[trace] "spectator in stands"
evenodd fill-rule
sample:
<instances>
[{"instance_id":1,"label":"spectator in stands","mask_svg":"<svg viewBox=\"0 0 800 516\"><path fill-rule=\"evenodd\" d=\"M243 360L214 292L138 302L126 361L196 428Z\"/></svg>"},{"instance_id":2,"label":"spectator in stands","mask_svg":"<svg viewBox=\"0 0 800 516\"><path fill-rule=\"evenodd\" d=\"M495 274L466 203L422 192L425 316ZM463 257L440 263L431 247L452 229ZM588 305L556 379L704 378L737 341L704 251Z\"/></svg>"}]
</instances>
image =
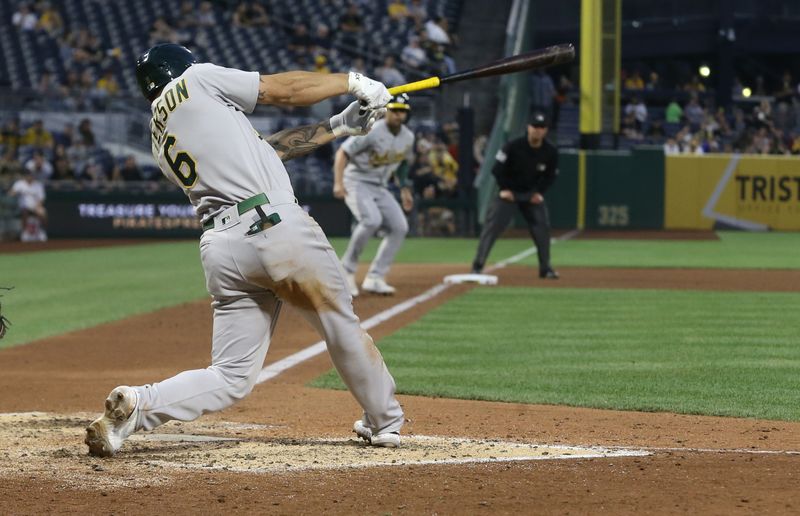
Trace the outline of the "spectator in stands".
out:
<instances>
[{"instance_id":1,"label":"spectator in stands","mask_svg":"<svg viewBox=\"0 0 800 516\"><path fill-rule=\"evenodd\" d=\"M458 164L448 151L444 143L438 140L434 145L428 156L432 170L438 181L440 195L450 197L454 195L457 183Z\"/></svg>"},{"instance_id":2,"label":"spectator in stands","mask_svg":"<svg viewBox=\"0 0 800 516\"><path fill-rule=\"evenodd\" d=\"M382 66L375 69L375 74L378 79L388 87L404 84L408 82L401 72L396 68L394 56L389 55L384 58Z\"/></svg>"},{"instance_id":3,"label":"spectator in stands","mask_svg":"<svg viewBox=\"0 0 800 516\"><path fill-rule=\"evenodd\" d=\"M78 128L79 142L80 143L89 147L93 147L95 145L96 141L95 135L92 128L92 124L91 119L85 118L80 121Z\"/></svg>"},{"instance_id":4,"label":"spectator in stands","mask_svg":"<svg viewBox=\"0 0 800 516\"><path fill-rule=\"evenodd\" d=\"M648 117L648 110L641 97L635 96L625 108L625 115L627 116L632 115L634 119L637 132L642 132Z\"/></svg>"},{"instance_id":5,"label":"spectator in stands","mask_svg":"<svg viewBox=\"0 0 800 516\"><path fill-rule=\"evenodd\" d=\"M425 30L428 40L446 47L453 43L452 38L448 31L449 27L448 21L444 16L439 16L434 19L428 20L425 24Z\"/></svg>"},{"instance_id":6,"label":"spectator in stands","mask_svg":"<svg viewBox=\"0 0 800 516\"><path fill-rule=\"evenodd\" d=\"M164 17L158 17L153 23L149 32L150 40L150 45L154 45L158 43L175 42L179 39L177 33L170 25Z\"/></svg>"},{"instance_id":7,"label":"spectator in stands","mask_svg":"<svg viewBox=\"0 0 800 516\"><path fill-rule=\"evenodd\" d=\"M394 20L403 20L409 16L409 11L407 6L404 0L390 0L389 4L387 9L389 17Z\"/></svg>"},{"instance_id":8,"label":"spectator in stands","mask_svg":"<svg viewBox=\"0 0 800 516\"><path fill-rule=\"evenodd\" d=\"M113 97L118 95L120 91L120 87L114 75L113 70L107 68L96 84L96 90L104 97Z\"/></svg>"},{"instance_id":9,"label":"spectator in stands","mask_svg":"<svg viewBox=\"0 0 800 516\"><path fill-rule=\"evenodd\" d=\"M790 152L795 155L800 154L800 134L793 133L790 137L791 139Z\"/></svg>"},{"instance_id":10,"label":"spectator in stands","mask_svg":"<svg viewBox=\"0 0 800 516\"><path fill-rule=\"evenodd\" d=\"M644 89L651 91L657 91L661 89L660 78L657 72L651 71L647 82Z\"/></svg>"},{"instance_id":11,"label":"spectator in stands","mask_svg":"<svg viewBox=\"0 0 800 516\"><path fill-rule=\"evenodd\" d=\"M418 29L421 28L425 20L428 19L428 15L427 10L422 0L411 0L408 10L409 16L414 19L415 25Z\"/></svg>"},{"instance_id":12,"label":"spectator in stands","mask_svg":"<svg viewBox=\"0 0 800 516\"><path fill-rule=\"evenodd\" d=\"M131 181L140 181L144 179L133 155L128 155L120 166L119 162L116 164L112 173L112 180L117 182L124 181L126 182Z\"/></svg>"},{"instance_id":13,"label":"spectator in stands","mask_svg":"<svg viewBox=\"0 0 800 516\"><path fill-rule=\"evenodd\" d=\"M694 75L690 81L690 82L684 85L684 91L691 92L701 93L706 91L705 85L702 82L699 76Z\"/></svg>"},{"instance_id":14,"label":"spectator in stands","mask_svg":"<svg viewBox=\"0 0 800 516\"><path fill-rule=\"evenodd\" d=\"M74 172L68 158L65 156L57 156L54 161L52 177L50 177L50 181L57 181L74 180L75 178Z\"/></svg>"},{"instance_id":15,"label":"spectator in stands","mask_svg":"<svg viewBox=\"0 0 800 516\"><path fill-rule=\"evenodd\" d=\"M20 128L20 122L17 116L12 117L5 123L0 131L0 143L5 147L5 153L9 153L14 157L16 157L19 146L22 145L22 136Z\"/></svg>"},{"instance_id":16,"label":"spectator in stands","mask_svg":"<svg viewBox=\"0 0 800 516\"><path fill-rule=\"evenodd\" d=\"M242 27L263 27L269 25L269 18L267 10L261 3L252 1L242 2L237 6L232 19L234 25Z\"/></svg>"},{"instance_id":17,"label":"spectator in stands","mask_svg":"<svg viewBox=\"0 0 800 516\"><path fill-rule=\"evenodd\" d=\"M47 181L53 174L53 166L45 158L41 150L35 150L32 155L32 156L25 164L25 169L32 174L37 179L41 181Z\"/></svg>"},{"instance_id":18,"label":"spectator in stands","mask_svg":"<svg viewBox=\"0 0 800 516\"><path fill-rule=\"evenodd\" d=\"M16 148L12 147L3 147L2 155L0 155L0 186L7 187L11 180L16 178L23 172L24 168L18 160L16 156Z\"/></svg>"},{"instance_id":19,"label":"spectator in stands","mask_svg":"<svg viewBox=\"0 0 800 516\"><path fill-rule=\"evenodd\" d=\"M315 63L313 71L320 73L331 73L330 69L327 65L327 59L325 55L321 54L315 56Z\"/></svg>"},{"instance_id":20,"label":"spectator in stands","mask_svg":"<svg viewBox=\"0 0 800 516\"><path fill-rule=\"evenodd\" d=\"M57 77L48 71L43 71L38 84L36 90L41 99L43 108L48 109L55 108L62 104L61 100L66 93L64 87L58 81Z\"/></svg>"},{"instance_id":21,"label":"spectator in stands","mask_svg":"<svg viewBox=\"0 0 800 516\"><path fill-rule=\"evenodd\" d=\"M683 115L683 110L680 105L675 98L672 98L667 106L665 110L665 121L668 123L675 124L680 123Z\"/></svg>"},{"instance_id":22,"label":"spectator in stands","mask_svg":"<svg viewBox=\"0 0 800 516\"><path fill-rule=\"evenodd\" d=\"M681 153L681 149L678 143L675 138L670 137L666 141L663 146L664 153L667 155L675 155Z\"/></svg>"},{"instance_id":23,"label":"spectator in stands","mask_svg":"<svg viewBox=\"0 0 800 516\"><path fill-rule=\"evenodd\" d=\"M630 140L641 140L643 136L640 129L640 125L637 121L634 112L626 113L622 119L620 128L623 135Z\"/></svg>"},{"instance_id":24,"label":"spectator in stands","mask_svg":"<svg viewBox=\"0 0 800 516\"><path fill-rule=\"evenodd\" d=\"M27 3L23 2L19 6L17 11L12 16L12 24L19 29L25 31L32 31L36 29L38 21L38 17Z\"/></svg>"},{"instance_id":25,"label":"spectator in stands","mask_svg":"<svg viewBox=\"0 0 800 516\"><path fill-rule=\"evenodd\" d=\"M418 36L412 36L402 51L401 56L402 61L409 67L417 69L424 69L427 64L427 57L425 52L420 45L420 40Z\"/></svg>"},{"instance_id":26,"label":"spectator in stands","mask_svg":"<svg viewBox=\"0 0 800 516\"><path fill-rule=\"evenodd\" d=\"M41 119L37 119L33 123L25 132L22 138L22 143L38 150L44 150L49 151L53 149L54 142L52 133L45 128Z\"/></svg>"},{"instance_id":27,"label":"spectator in stands","mask_svg":"<svg viewBox=\"0 0 800 516\"><path fill-rule=\"evenodd\" d=\"M212 2L208 1L204 1L199 4L197 19L197 25L201 27L210 27L216 24Z\"/></svg>"},{"instance_id":28,"label":"spectator in stands","mask_svg":"<svg viewBox=\"0 0 800 516\"><path fill-rule=\"evenodd\" d=\"M698 128L702 123L705 117L705 110L700 105L696 95L692 95L684 111L687 120L693 127Z\"/></svg>"},{"instance_id":29,"label":"spectator in stands","mask_svg":"<svg viewBox=\"0 0 800 516\"><path fill-rule=\"evenodd\" d=\"M438 182L437 178L434 174L430 163L429 154L426 152L417 155L413 166L410 175L414 188L415 196L425 199L432 199L438 196L437 193Z\"/></svg>"},{"instance_id":30,"label":"spectator in stands","mask_svg":"<svg viewBox=\"0 0 800 516\"><path fill-rule=\"evenodd\" d=\"M332 39L329 27L325 24L319 23L316 28L316 32L312 39L312 42L314 46L314 52L317 53L328 54L332 47Z\"/></svg>"},{"instance_id":31,"label":"spectator in stands","mask_svg":"<svg viewBox=\"0 0 800 516\"><path fill-rule=\"evenodd\" d=\"M342 36L342 43L347 46L357 48L359 45L359 36L363 30L363 21L358 9L357 5L351 3L348 7L347 11L339 18L338 26Z\"/></svg>"},{"instance_id":32,"label":"spectator in stands","mask_svg":"<svg viewBox=\"0 0 800 516\"><path fill-rule=\"evenodd\" d=\"M190 0L184 0L180 6L180 12L176 24L179 29L186 30L191 30L198 26L198 16L195 11L196 11L194 3Z\"/></svg>"},{"instance_id":33,"label":"spectator in stands","mask_svg":"<svg viewBox=\"0 0 800 516\"><path fill-rule=\"evenodd\" d=\"M553 105L555 101L556 93L555 85L550 75L543 70L539 70L531 74L530 86L531 88L531 101L532 109L543 112L551 119L553 115Z\"/></svg>"},{"instance_id":34,"label":"spectator in stands","mask_svg":"<svg viewBox=\"0 0 800 516\"><path fill-rule=\"evenodd\" d=\"M47 236L45 231L46 219L46 211L44 206L45 196L44 184L29 171L25 170L22 177L13 184L9 192L10 196L17 197L22 220L22 231L20 238L23 242L40 241L47 241Z\"/></svg>"},{"instance_id":35,"label":"spectator in stands","mask_svg":"<svg viewBox=\"0 0 800 516\"><path fill-rule=\"evenodd\" d=\"M653 142L662 141L665 136L665 132L661 120L652 120L648 126L645 135L647 138Z\"/></svg>"},{"instance_id":36,"label":"spectator in stands","mask_svg":"<svg viewBox=\"0 0 800 516\"><path fill-rule=\"evenodd\" d=\"M292 34L289 40L288 48L297 54L308 54L313 44L311 36L309 35L307 26L303 23L299 23L294 26Z\"/></svg>"},{"instance_id":37,"label":"spectator in stands","mask_svg":"<svg viewBox=\"0 0 800 516\"><path fill-rule=\"evenodd\" d=\"M64 22L58 10L52 7L51 1L40 2L41 15L39 18L38 27L49 35L49 36L54 38L60 36L64 30Z\"/></svg>"},{"instance_id":38,"label":"spectator in stands","mask_svg":"<svg viewBox=\"0 0 800 516\"><path fill-rule=\"evenodd\" d=\"M352 62L349 70L363 75L367 75L367 68L363 58L357 56Z\"/></svg>"},{"instance_id":39,"label":"spectator in stands","mask_svg":"<svg viewBox=\"0 0 800 516\"><path fill-rule=\"evenodd\" d=\"M633 90L643 90L645 86L644 82L638 70L635 70L631 75L625 78L624 85L624 89Z\"/></svg>"}]
</instances>

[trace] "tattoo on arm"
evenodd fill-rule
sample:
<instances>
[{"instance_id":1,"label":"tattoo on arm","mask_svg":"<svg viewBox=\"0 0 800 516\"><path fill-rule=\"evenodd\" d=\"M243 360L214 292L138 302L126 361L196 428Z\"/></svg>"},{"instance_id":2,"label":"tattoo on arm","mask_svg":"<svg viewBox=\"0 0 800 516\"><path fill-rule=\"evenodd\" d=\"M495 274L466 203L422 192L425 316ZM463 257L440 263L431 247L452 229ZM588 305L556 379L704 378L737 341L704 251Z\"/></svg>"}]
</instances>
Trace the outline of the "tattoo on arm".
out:
<instances>
[{"instance_id":1,"label":"tattoo on arm","mask_svg":"<svg viewBox=\"0 0 800 516\"><path fill-rule=\"evenodd\" d=\"M282 161L286 161L311 153L319 147L328 143L333 140L333 134L328 120L317 124L297 127L284 130L269 136L265 139L274 149Z\"/></svg>"},{"instance_id":2,"label":"tattoo on arm","mask_svg":"<svg viewBox=\"0 0 800 516\"><path fill-rule=\"evenodd\" d=\"M264 103L266 100L266 90L265 85L266 79L262 76L260 76L259 83L259 92L258 94L257 103Z\"/></svg>"}]
</instances>

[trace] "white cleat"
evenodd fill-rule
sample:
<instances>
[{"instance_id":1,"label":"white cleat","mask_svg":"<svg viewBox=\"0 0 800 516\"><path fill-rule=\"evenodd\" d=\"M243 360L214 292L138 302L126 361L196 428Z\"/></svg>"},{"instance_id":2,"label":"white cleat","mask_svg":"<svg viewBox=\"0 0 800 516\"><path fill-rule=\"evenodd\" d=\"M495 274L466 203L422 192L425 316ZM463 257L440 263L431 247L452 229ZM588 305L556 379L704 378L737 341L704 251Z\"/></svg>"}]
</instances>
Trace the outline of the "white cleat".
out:
<instances>
[{"instance_id":1,"label":"white cleat","mask_svg":"<svg viewBox=\"0 0 800 516\"><path fill-rule=\"evenodd\" d=\"M89 456L112 457L121 447L123 443L135 430L138 413L138 394L132 387L120 386L112 390L105 402L105 413L86 428L85 444L89 447Z\"/></svg>"},{"instance_id":2,"label":"white cleat","mask_svg":"<svg viewBox=\"0 0 800 516\"><path fill-rule=\"evenodd\" d=\"M357 420L354 424L353 430L359 438L363 439L371 445L377 447L397 448L400 447L400 436L398 432L392 432L380 433L374 436L371 429L363 424L363 420Z\"/></svg>"},{"instance_id":3,"label":"white cleat","mask_svg":"<svg viewBox=\"0 0 800 516\"><path fill-rule=\"evenodd\" d=\"M367 292L380 295L392 295L396 292L395 288L387 284L384 279L376 276L367 275L362 284L362 289Z\"/></svg>"},{"instance_id":4,"label":"white cleat","mask_svg":"<svg viewBox=\"0 0 800 516\"><path fill-rule=\"evenodd\" d=\"M352 297L357 297L359 294L359 292L354 274L347 273L347 282L348 288Z\"/></svg>"}]
</instances>

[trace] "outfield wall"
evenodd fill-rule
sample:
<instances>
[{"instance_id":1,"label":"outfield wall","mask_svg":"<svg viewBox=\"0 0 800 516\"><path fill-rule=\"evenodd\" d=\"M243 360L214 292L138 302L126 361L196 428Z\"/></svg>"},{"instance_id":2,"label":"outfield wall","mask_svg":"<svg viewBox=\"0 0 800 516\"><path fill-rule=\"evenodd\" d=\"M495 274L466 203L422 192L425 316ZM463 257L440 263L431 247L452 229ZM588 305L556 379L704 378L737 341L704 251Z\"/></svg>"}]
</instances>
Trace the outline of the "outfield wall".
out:
<instances>
[{"instance_id":1,"label":"outfield wall","mask_svg":"<svg viewBox=\"0 0 800 516\"><path fill-rule=\"evenodd\" d=\"M547 196L554 228L707 230L712 229L773 230L800 230L800 159L793 156L774 156L719 154L700 156L665 156L659 148L644 148L628 151L593 151L561 150L560 155L560 176Z\"/></svg>"}]
</instances>

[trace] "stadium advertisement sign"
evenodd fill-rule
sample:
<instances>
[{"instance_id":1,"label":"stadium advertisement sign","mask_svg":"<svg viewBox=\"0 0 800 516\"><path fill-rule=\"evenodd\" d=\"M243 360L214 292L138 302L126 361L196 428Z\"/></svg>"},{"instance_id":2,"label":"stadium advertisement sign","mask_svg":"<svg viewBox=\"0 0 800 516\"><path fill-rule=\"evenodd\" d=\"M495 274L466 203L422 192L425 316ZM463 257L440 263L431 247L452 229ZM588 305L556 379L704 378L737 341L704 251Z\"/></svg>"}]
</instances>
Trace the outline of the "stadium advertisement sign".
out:
<instances>
[{"instance_id":1,"label":"stadium advertisement sign","mask_svg":"<svg viewBox=\"0 0 800 516\"><path fill-rule=\"evenodd\" d=\"M702 229L725 228L752 230L800 230L800 161L796 157L721 154L706 156L667 156L665 175L665 229Z\"/></svg>"},{"instance_id":2,"label":"stadium advertisement sign","mask_svg":"<svg viewBox=\"0 0 800 516\"><path fill-rule=\"evenodd\" d=\"M106 192L72 192L48 191L46 206L48 213L48 233L51 238L135 238L139 237L154 238L196 238L201 234L200 225L192 207L182 192ZM333 199L311 199L301 204L320 224L329 236L348 235L350 230L350 214L343 202Z\"/></svg>"}]
</instances>

